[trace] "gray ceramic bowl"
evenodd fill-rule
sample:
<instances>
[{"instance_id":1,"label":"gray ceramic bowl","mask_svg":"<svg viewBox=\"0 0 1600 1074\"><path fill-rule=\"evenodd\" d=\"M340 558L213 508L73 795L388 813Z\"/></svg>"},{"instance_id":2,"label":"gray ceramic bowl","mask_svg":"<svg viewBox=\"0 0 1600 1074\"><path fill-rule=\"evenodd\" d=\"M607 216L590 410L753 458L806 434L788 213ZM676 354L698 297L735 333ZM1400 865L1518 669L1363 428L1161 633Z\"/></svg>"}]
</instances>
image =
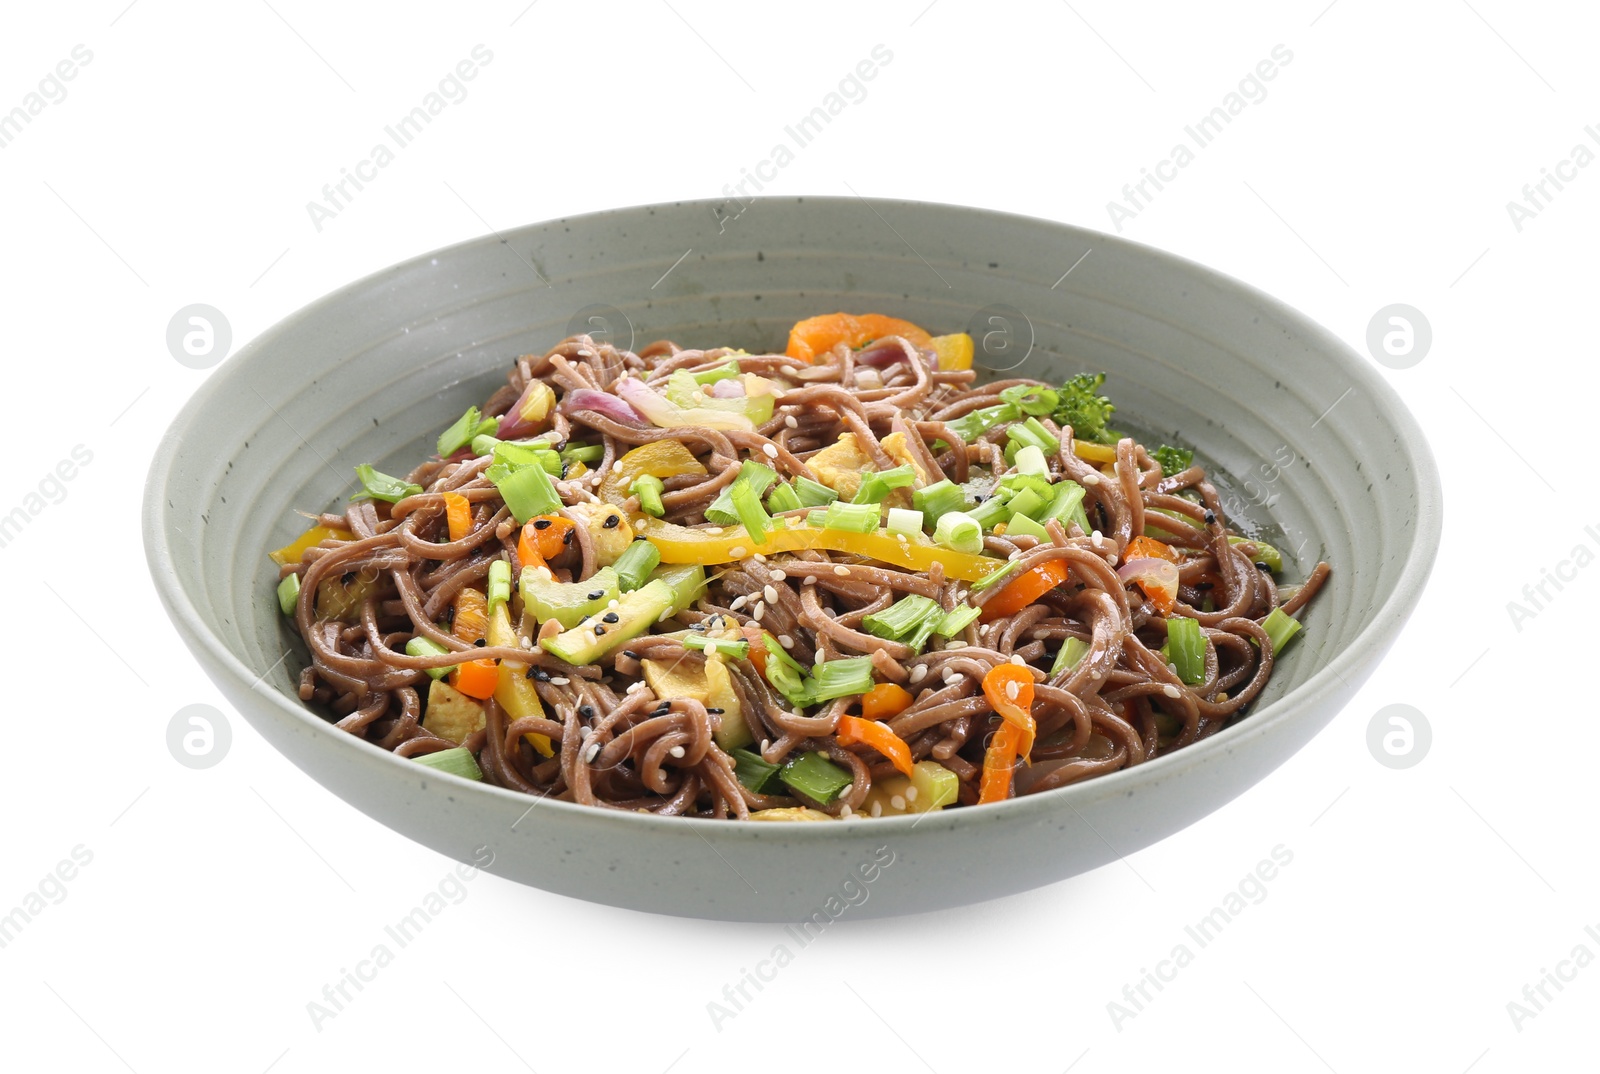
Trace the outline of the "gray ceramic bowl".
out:
<instances>
[{"instance_id":1,"label":"gray ceramic bowl","mask_svg":"<svg viewBox=\"0 0 1600 1074\"><path fill-rule=\"evenodd\" d=\"M1262 293L1182 259L1090 231L1001 213L927 204L808 198L751 203L677 203L601 213L484 237L397 265L336 292L282 321L228 359L185 406L155 453L142 518L149 565L169 615L206 672L260 733L311 776L381 823L460 861L491 847L495 873L550 891L639 910L702 917L795 922L925 911L1013 893L1088 870L1175 833L1240 794L1300 748L1341 709L1386 651L1420 596L1440 536L1441 496L1434 462L1415 422L1383 380L1339 339ZM796 319L837 309L894 313L942 333L975 326L982 365L1048 379L1103 369L1125 425L1192 444L1217 472L1235 506L1271 529L1300 573L1325 558L1335 573L1253 712L1235 726L1176 754L1101 779L985 808L847 824L700 822L579 807L434 774L335 729L295 697L303 651L277 611L267 553L305 527L295 509L324 510L352 491L356 463L404 473L448 422L499 384L514 355L543 349L585 323L623 345L669 337L683 344L781 348Z\"/></svg>"}]
</instances>

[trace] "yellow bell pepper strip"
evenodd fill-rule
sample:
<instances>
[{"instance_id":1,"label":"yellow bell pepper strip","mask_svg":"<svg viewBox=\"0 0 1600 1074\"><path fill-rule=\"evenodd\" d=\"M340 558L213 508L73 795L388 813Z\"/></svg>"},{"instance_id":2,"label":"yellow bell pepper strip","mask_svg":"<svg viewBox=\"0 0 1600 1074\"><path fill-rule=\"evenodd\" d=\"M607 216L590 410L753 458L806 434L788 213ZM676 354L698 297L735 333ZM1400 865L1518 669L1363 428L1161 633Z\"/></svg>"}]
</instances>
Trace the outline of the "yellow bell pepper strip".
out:
<instances>
[{"instance_id":1,"label":"yellow bell pepper strip","mask_svg":"<svg viewBox=\"0 0 1600 1074\"><path fill-rule=\"evenodd\" d=\"M931 346L937 356L937 367L940 371L971 370L974 356L974 344L971 336L965 333L957 333L935 337L931 341Z\"/></svg>"},{"instance_id":2,"label":"yellow bell pepper strip","mask_svg":"<svg viewBox=\"0 0 1600 1074\"><path fill-rule=\"evenodd\" d=\"M846 747L860 743L870 746L890 761L897 770L908 777L912 774L913 761L909 745L884 723L845 714L840 716L836 730L837 740L840 745Z\"/></svg>"},{"instance_id":3,"label":"yellow bell pepper strip","mask_svg":"<svg viewBox=\"0 0 1600 1074\"><path fill-rule=\"evenodd\" d=\"M459 542L469 535L472 529L471 503L461 494L453 492L445 492L442 497L445 503L449 538L451 542Z\"/></svg>"},{"instance_id":4,"label":"yellow bell pepper strip","mask_svg":"<svg viewBox=\"0 0 1600 1074\"><path fill-rule=\"evenodd\" d=\"M996 712L1009 724L1015 726L1021 735L1017 743L1018 753L1025 759L1030 755L1037 727L1031 712L1035 691L1031 668L1008 662L992 667L983 680L984 693Z\"/></svg>"},{"instance_id":5,"label":"yellow bell pepper strip","mask_svg":"<svg viewBox=\"0 0 1600 1074\"><path fill-rule=\"evenodd\" d=\"M619 507L629 498L634 482L642 476L648 475L661 479L684 475L705 475L708 471L683 444L674 440L662 440L649 443L629 451L618 459L609 470L598 491L600 498Z\"/></svg>"},{"instance_id":6,"label":"yellow bell pepper strip","mask_svg":"<svg viewBox=\"0 0 1600 1074\"><path fill-rule=\"evenodd\" d=\"M545 711L537 695L534 682L527 677L531 665L518 661L506 660L500 662L493 696L510 721L532 716L543 716ZM486 639L491 646L516 647L518 640L512 626L506 605L497 606L488 623ZM529 732L524 735L525 740L543 757L550 758L554 752L550 738L543 734Z\"/></svg>"},{"instance_id":7,"label":"yellow bell pepper strip","mask_svg":"<svg viewBox=\"0 0 1600 1074\"><path fill-rule=\"evenodd\" d=\"M1117 450L1115 445L1105 445L1074 438L1072 442L1072 448L1074 455L1089 462L1098 464L1115 463L1117 456Z\"/></svg>"},{"instance_id":8,"label":"yellow bell pepper strip","mask_svg":"<svg viewBox=\"0 0 1600 1074\"><path fill-rule=\"evenodd\" d=\"M633 521L634 529L658 547L664 564L714 564L737 562L757 552L768 555L780 552L807 549L829 550L857 555L917 571L928 571L935 562L942 564L946 577L975 582L1004 567L1007 561L991 557L955 552L925 539L902 541L882 530L866 534L806 526L795 517L787 527L767 532L764 542L756 543L742 526L725 527L717 534L641 515Z\"/></svg>"},{"instance_id":9,"label":"yellow bell pepper strip","mask_svg":"<svg viewBox=\"0 0 1600 1074\"><path fill-rule=\"evenodd\" d=\"M348 531L318 525L312 527L290 544L269 553L269 557L280 566L301 562L304 552L308 549L319 545L328 539L346 541L354 539L354 534Z\"/></svg>"}]
</instances>

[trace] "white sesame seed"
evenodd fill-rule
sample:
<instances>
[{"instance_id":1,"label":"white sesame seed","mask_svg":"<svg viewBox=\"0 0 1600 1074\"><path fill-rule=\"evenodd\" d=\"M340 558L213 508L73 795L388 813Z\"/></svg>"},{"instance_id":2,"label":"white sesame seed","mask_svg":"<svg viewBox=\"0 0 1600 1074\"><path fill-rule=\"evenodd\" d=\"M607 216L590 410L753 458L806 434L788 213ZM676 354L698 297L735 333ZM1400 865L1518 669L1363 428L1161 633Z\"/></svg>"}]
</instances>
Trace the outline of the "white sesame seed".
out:
<instances>
[{"instance_id":1,"label":"white sesame seed","mask_svg":"<svg viewBox=\"0 0 1600 1074\"><path fill-rule=\"evenodd\" d=\"M1018 666L1026 666L1026 663L1020 654L1013 654L1010 658L1010 662Z\"/></svg>"},{"instance_id":2,"label":"white sesame seed","mask_svg":"<svg viewBox=\"0 0 1600 1074\"><path fill-rule=\"evenodd\" d=\"M748 602L748 596L743 595L734 599L729 606L731 611L738 611L744 608Z\"/></svg>"},{"instance_id":3,"label":"white sesame seed","mask_svg":"<svg viewBox=\"0 0 1600 1074\"><path fill-rule=\"evenodd\" d=\"M853 812L850 804L846 803L841 806L839 816L840 820L852 818Z\"/></svg>"},{"instance_id":4,"label":"white sesame seed","mask_svg":"<svg viewBox=\"0 0 1600 1074\"><path fill-rule=\"evenodd\" d=\"M905 534L897 532L895 535L900 544L906 545L909 544L909 539Z\"/></svg>"},{"instance_id":5,"label":"white sesame seed","mask_svg":"<svg viewBox=\"0 0 1600 1074\"><path fill-rule=\"evenodd\" d=\"M848 567L841 565L836 565L833 569L833 574L846 577L850 575L850 571Z\"/></svg>"},{"instance_id":6,"label":"white sesame seed","mask_svg":"<svg viewBox=\"0 0 1600 1074\"><path fill-rule=\"evenodd\" d=\"M620 607L620 603L619 599L613 598L608 603L608 609L614 609Z\"/></svg>"},{"instance_id":7,"label":"white sesame seed","mask_svg":"<svg viewBox=\"0 0 1600 1074\"><path fill-rule=\"evenodd\" d=\"M629 685L626 692L629 693L633 693L645 688L646 684L643 680L637 681Z\"/></svg>"},{"instance_id":8,"label":"white sesame seed","mask_svg":"<svg viewBox=\"0 0 1600 1074\"><path fill-rule=\"evenodd\" d=\"M767 584L763 589L763 595L766 601L771 604L775 604L779 601L777 591L773 585Z\"/></svg>"},{"instance_id":9,"label":"white sesame seed","mask_svg":"<svg viewBox=\"0 0 1600 1074\"><path fill-rule=\"evenodd\" d=\"M1016 701L1020 694L1020 684L1014 681L1007 683L1006 690L1007 697L1012 701Z\"/></svg>"},{"instance_id":10,"label":"white sesame seed","mask_svg":"<svg viewBox=\"0 0 1600 1074\"><path fill-rule=\"evenodd\" d=\"M962 640L951 639L945 645L945 650L954 650L966 647L966 642Z\"/></svg>"},{"instance_id":11,"label":"white sesame seed","mask_svg":"<svg viewBox=\"0 0 1600 1074\"><path fill-rule=\"evenodd\" d=\"M668 751L669 755L676 759L682 759L687 753L682 745L673 747Z\"/></svg>"},{"instance_id":12,"label":"white sesame seed","mask_svg":"<svg viewBox=\"0 0 1600 1074\"><path fill-rule=\"evenodd\" d=\"M588 745L583 752L582 761L587 764L593 763L601 750L601 745L598 741Z\"/></svg>"},{"instance_id":13,"label":"white sesame seed","mask_svg":"<svg viewBox=\"0 0 1600 1074\"><path fill-rule=\"evenodd\" d=\"M898 794L891 796L890 801L891 807L897 810L904 811L906 805L906 801L904 797Z\"/></svg>"},{"instance_id":14,"label":"white sesame seed","mask_svg":"<svg viewBox=\"0 0 1600 1074\"><path fill-rule=\"evenodd\" d=\"M769 750L771 744L769 739L762 739L760 746L761 753L764 753Z\"/></svg>"},{"instance_id":15,"label":"white sesame seed","mask_svg":"<svg viewBox=\"0 0 1600 1074\"><path fill-rule=\"evenodd\" d=\"M816 576L808 574L803 578L803 584L812 585L816 584Z\"/></svg>"},{"instance_id":16,"label":"white sesame seed","mask_svg":"<svg viewBox=\"0 0 1600 1074\"><path fill-rule=\"evenodd\" d=\"M1082 484L1092 487L1098 485L1101 481L1101 476L1097 473L1091 472L1084 475L1081 479Z\"/></svg>"},{"instance_id":17,"label":"white sesame seed","mask_svg":"<svg viewBox=\"0 0 1600 1074\"><path fill-rule=\"evenodd\" d=\"M1175 677L1178 673L1177 666L1173 663L1169 662L1167 665L1167 668Z\"/></svg>"},{"instance_id":18,"label":"white sesame seed","mask_svg":"<svg viewBox=\"0 0 1600 1074\"><path fill-rule=\"evenodd\" d=\"M735 546L729 549L729 556L734 559L741 559L747 554L747 549L743 546Z\"/></svg>"},{"instance_id":19,"label":"white sesame seed","mask_svg":"<svg viewBox=\"0 0 1600 1074\"><path fill-rule=\"evenodd\" d=\"M947 685L953 685L962 681L962 674L953 670L949 670L944 673L943 680Z\"/></svg>"},{"instance_id":20,"label":"white sesame seed","mask_svg":"<svg viewBox=\"0 0 1600 1074\"><path fill-rule=\"evenodd\" d=\"M781 569L775 569L771 571L771 576L774 581L782 581L787 579L787 575L785 571Z\"/></svg>"},{"instance_id":21,"label":"white sesame seed","mask_svg":"<svg viewBox=\"0 0 1600 1074\"><path fill-rule=\"evenodd\" d=\"M904 793L905 800L908 802L914 802L918 796L918 789L914 786L908 786Z\"/></svg>"},{"instance_id":22,"label":"white sesame seed","mask_svg":"<svg viewBox=\"0 0 1600 1074\"><path fill-rule=\"evenodd\" d=\"M578 735L581 741L587 739L594 729L587 725L582 725L579 729Z\"/></svg>"},{"instance_id":23,"label":"white sesame seed","mask_svg":"<svg viewBox=\"0 0 1600 1074\"><path fill-rule=\"evenodd\" d=\"M1178 687L1172 684L1166 684L1163 689L1164 694L1169 698L1178 698L1181 692Z\"/></svg>"},{"instance_id":24,"label":"white sesame seed","mask_svg":"<svg viewBox=\"0 0 1600 1074\"><path fill-rule=\"evenodd\" d=\"M779 455L778 450L775 445L769 443L763 446L763 452L771 459L777 459Z\"/></svg>"},{"instance_id":25,"label":"white sesame seed","mask_svg":"<svg viewBox=\"0 0 1600 1074\"><path fill-rule=\"evenodd\" d=\"M752 618L759 622L762 618L766 608L765 602L758 600L755 605L752 611Z\"/></svg>"},{"instance_id":26,"label":"white sesame seed","mask_svg":"<svg viewBox=\"0 0 1600 1074\"><path fill-rule=\"evenodd\" d=\"M1118 558L1117 554L1114 552L1109 552L1106 557L1107 565L1113 567L1117 566Z\"/></svg>"},{"instance_id":27,"label":"white sesame seed","mask_svg":"<svg viewBox=\"0 0 1600 1074\"><path fill-rule=\"evenodd\" d=\"M1103 538L1102 532L1097 529L1092 531L1091 538L1093 544L1098 545L1102 542Z\"/></svg>"},{"instance_id":28,"label":"white sesame seed","mask_svg":"<svg viewBox=\"0 0 1600 1074\"><path fill-rule=\"evenodd\" d=\"M926 676L928 672L926 665L917 665L911 669L909 676L909 681L913 684L921 682Z\"/></svg>"},{"instance_id":29,"label":"white sesame seed","mask_svg":"<svg viewBox=\"0 0 1600 1074\"><path fill-rule=\"evenodd\" d=\"M778 636L779 644L785 649L792 649L796 643L790 635L784 634Z\"/></svg>"},{"instance_id":30,"label":"white sesame seed","mask_svg":"<svg viewBox=\"0 0 1600 1074\"><path fill-rule=\"evenodd\" d=\"M818 666L822 665L825 661L826 657L825 651L820 648L815 652L814 659L814 664Z\"/></svg>"},{"instance_id":31,"label":"white sesame seed","mask_svg":"<svg viewBox=\"0 0 1600 1074\"><path fill-rule=\"evenodd\" d=\"M785 419L785 425L790 429L797 429L799 424L795 416L789 414Z\"/></svg>"},{"instance_id":32,"label":"white sesame seed","mask_svg":"<svg viewBox=\"0 0 1600 1074\"><path fill-rule=\"evenodd\" d=\"M724 532L721 526L710 526L704 531L708 534L714 536L719 536Z\"/></svg>"},{"instance_id":33,"label":"white sesame seed","mask_svg":"<svg viewBox=\"0 0 1600 1074\"><path fill-rule=\"evenodd\" d=\"M763 563L767 562L767 557L759 552L754 554L752 558L758 562Z\"/></svg>"},{"instance_id":34,"label":"white sesame seed","mask_svg":"<svg viewBox=\"0 0 1600 1074\"><path fill-rule=\"evenodd\" d=\"M658 617L657 623L665 622L673 613L673 608L669 607L664 609Z\"/></svg>"},{"instance_id":35,"label":"white sesame seed","mask_svg":"<svg viewBox=\"0 0 1600 1074\"><path fill-rule=\"evenodd\" d=\"M881 802L875 801L872 804L870 812L871 816L875 818L881 817L882 813L882 807Z\"/></svg>"},{"instance_id":36,"label":"white sesame seed","mask_svg":"<svg viewBox=\"0 0 1600 1074\"><path fill-rule=\"evenodd\" d=\"M558 686L564 686L569 685L570 679L566 677L552 677L549 681L551 685Z\"/></svg>"}]
</instances>

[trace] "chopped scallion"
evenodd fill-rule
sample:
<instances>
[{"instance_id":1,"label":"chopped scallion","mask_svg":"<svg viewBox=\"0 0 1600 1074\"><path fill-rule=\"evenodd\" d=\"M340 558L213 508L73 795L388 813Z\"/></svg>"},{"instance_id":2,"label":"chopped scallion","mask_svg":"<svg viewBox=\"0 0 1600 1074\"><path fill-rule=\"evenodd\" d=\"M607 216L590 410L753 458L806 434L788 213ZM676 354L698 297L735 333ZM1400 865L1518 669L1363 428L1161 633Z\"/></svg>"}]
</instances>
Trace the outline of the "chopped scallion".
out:
<instances>
[{"instance_id":1,"label":"chopped scallion","mask_svg":"<svg viewBox=\"0 0 1600 1074\"><path fill-rule=\"evenodd\" d=\"M542 465L534 464L515 467L503 462L498 462L486 469L485 474L497 488L518 525L524 525L535 516L557 513L564 505L551 480L551 476Z\"/></svg>"},{"instance_id":2,"label":"chopped scallion","mask_svg":"<svg viewBox=\"0 0 1600 1074\"><path fill-rule=\"evenodd\" d=\"M832 659L817 667L812 678L809 694L813 703L862 694L872 689L874 685L872 657L867 656Z\"/></svg>"},{"instance_id":3,"label":"chopped scallion","mask_svg":"<svg viewBox=\"0 0 1600 1074\"><path fill-rule=\"evenodd\" d=\"M472 752L464 747L458 747L413 757L415 762L433 769L473 780L482 781L482 773Z\"/></svg>"},{"instance_id":4,"label":"chopped scallion","mask_svg":"<svg viewBox=\"0 0 1600 1074\"><path fill-rule=\"evenodd\" d=\"M877 504L851 504L837 501L828 505L825 511L810 511L807 517L808 524L822 528L858 533L870 533L878 529L881 518L881 507Z\"/></svg>"},{"instance_id":5,"label":"chopped scallion","mask_svg":"<svg viewBox=\"0 0 1600 1074\"><path fill-rule=\"evenodd\" d=\"M1021 409L1012 403L1003 403L997 406L975 410L946 424L952 433L965 441L970 442L1000 423L1014 421L1021 416Z\"/></svg>"},{"instance_id":6,"label":"chopped scallion","mask_svg":"<svg viewBox=\"0 0 1600 1074\"><path fill-rule=\"evenodd\" d=\"M1186 684L1195 685L1205 680L1205 638L1199 622L1191 618L1175 616L1167 620L1167 642L1168 660L1176 669L1176 674Z\"/></svg>"},{"instance_id":7,"label":"chopped scallion","mask_svg":"<svg viewBox=\"0 0 1600 1074\"><path fill-rule=\"evenodd\" d=\"M923 527L935 526L939 517L952 511L964 511L968 508L965 495L960 486L947 479L938 482L913 492L913 507L924 515Z\"/></svg>"},{"instance_id":8,"label":"chopped scallion","mask_svg":"<svg viewBox=\"0 0 1600 1074\"><path fill-rule=\"evenodd\" d=\"M569 464L576 461L589 465L599 462L604 456L604 445L578 445L570 446L561 452L559 457Z\"/></svg>"},{"instance_id":9,"label":"chopped scallion","mask_svg":"<svg viewBox=\"0 0 1600 1074\"><path fill-rule=\"evenodd\" d=\"M621 591L630 592L642 587L659 564L661 557L659 549L649 540L635 540L629 544L612 566L616 573Z\"/></svg>"},{"instance_id":10,"label":"chopped scallion","mask_svg":"<svg viewBox=\"0 0 1600 1074\"><path fill-rule=\"evenodd\" d=\"M891 506L887 514L887 529L892 534L897 534L913 539L922 536L924 517L922 511Z\"/></svg>"},{"instance_id":11,"label":"chopped scallion","mask_svg":"<svg viewBox=\"0 0 1600 1074\"><path fill-rule=\"evenodd\" d=\"M277 594L281 610L284 615L294 615L301 587L300 574L290 574L281 579L277 587Z\"/></svg>"},{"instance_id":12,"label":"chopped scallion","mask_svg":"<svg viewBox=\"0 0 1600 1074\"><path fill-rule=\"evenodd\" d=\"M1089 651L1089 645L1081 639L1069 636L1064 642L1055 659L1050 672L1052 679L1063 671L1075 667Z\"/></svg>"},{"instance_id":13,"label":"chopped scallion","mask_svg":"<svg viewBox=\"0 0 1600 1074\"><path fill-rule=\"evenodd\" d=\"M980 523L970 515L962 512L952 512L940 517L935 528L934 538L935 542L953 550L970 554L979 554L983 548L983 529Z\"/></svg>"},{"instance_id":14,"label":"chopped scallion","mask_svg":"<svg viewBox=\"0 0 1600 1074\"><path fill-rule=\"evenodd\" d=\"M741 483L736 481L731 489L730 496L735 512L749 535L758 544L764 543L772 520L762 505L760 492L750 483Z\"/></svg>"},{"instance_id":15,"label":"chopped scallion","mask_svg":"<svg viewBox=\"0 0 1600 1074\"><path fill-rule=\"evenodd\" d=\"M779 774L782 766L769 764L758 754L745 748L735 748L729 752L735 762L735 774L740 783L756 794L766 794L781 793Z\"/></svg>"},{"instance_id":16,"label":"chopped scallion","mask_svg":"<svg viewBox=\"0 0 1600 1074\"><path fill-rule=\"evenodd\" d=\"M895 489L913 485L916 476L914 469L907 463L888 470L879 472L870 472L863 474L860 486L852 502L858 504L879 504Z\"/></svg>"},{"instance_id":17,"label":"chopped scallion","mask_svg":"<svg viewBox=\"0 0 1600 1074\"><path fill-rule=\"evenodd\" d=\"M1048 478L1049 470L1047 459L1044 450L1032 444L1028 444L1017 451L1016 458L1016 469L1025 474L1043 476Z\"/></svg>"},{"instance_id":18,"label":"chopped scallion","mask_svg":"<svg viewBox=\"0 0 1600 1074\"><path fill-rule=\"evenodd\" d=\"M794 488L801 507L823 507L839 499L838 494L831 488L801 475L794 479Z\"/></svg>"},{"instance_id":19,"label":"chopped scallion","mask_svg":"<svg viewBox=\"0 0 1600 1074\"><path fill-rule=\"evenodd\" d=\"M450 651L445 647L422 635L416 635L406 643L405 651L408 655L416 657L441 655ZM443 679L454 669L449 665L425 669L427 675L434 679Z\"/></svg>"},{"instance_id":20,"label":"chopped scallion","mask_svg":"<svg viewBox=\"0 0 1600 1074\"><path fill-rule=\"evenodd\" d=\"M875 637L891 640L898 640L915 630L929 615L942 620L943 611L939 604L931 598L917 594L908 594L886 609L866 616L862 621L862 626Z\"/></svg>"},{"instance_id":21,"label":"chopped scallion","mask_svg":"<svg viewBox=\"0 0 1600 1074\"><path fill-rule=\"evenodd\" d=\"M746 658L750 649L748 641L717 638L691 632L683 638L683 643L686 648L715 653L732 658Z\"/></svg>"},{"instance_id":22,"label":"chopped scallion","mask_svg":"<svg viewBox=\"0 0 1600 1074\"><path fill-rule=\"evenodd\" d=\"M471 443L475 437L486 435L492 436L497 432L500 423L499 418L482 418L477 407L472 406L448 428L439 437L436 444L438 453L441 457L446 457Z\"/></svg>"},{"instance_id":23,"label":"chopped scallion","mask_svg":"<svg viewBox=\"0 0 1600 1074\"><path fill-rule=\"evenodd\" d=\"M981 615L981 609L967 604L961 604L945 613L934 628L933 632L943 637L950 638L960 633Z\"/></svg>"},{"instance_id":24,"label":"chopped scallion","mask_svg":"<svg viewBox=\"0 0 1600 1074\"><path fill-rule=\"evenodd\" d=\"M791 789L821 804L827 804L853 782L853 778L849 772L830 761L824 753L809 751L790 761L781 770L779 779Z\"/></svg>"},{"instance_id":25,"label":"chopped scallion","mask_svg":"<svg viewBox=\"0 0 1600 1074\"><path fill-rule=\"evenodd\" d=\"M999 569L987 575L972 585L971 592L979 592L1005 579L1017 570L1020 564L1020 560L1009 560Z\"/></svg>"},{"instance_id":26,"label":"chopped scallion","mask_svg":"<svg viewBox=\"0 0 1600 1074\"><path fill-rule=\"evenodd\" d=\"M1283 612L1281 608L1275 608L1261 624L1271 638L1274 656L1281 653L1290 640L1301 629L1301 624L1291 616Z\"/></svg>"},{"instance_id":27,"label":"chopped scallion","mask_svg":"<svg viewBox=\"0 0 1600 1074\"><path fill-rule=\"evenodd\" d=\"M492 615L500 604L509 602L511 593L511 572L510 565L505 559L497 559L490 562L487 578L486 593L487 613Z\"/></svg>"},{"instance_id":28,"label":"chopped scallion","mask_svg":"<svg viewBox=\"0 0 1600 1074\"><path fill-rule=\"evenodd\" d=\"M364 489L350 498L355 499L369 498L394 503L409 496L420 494L423 490L421 486L377 471L371 465L363 464L355 468L358 477Z\"/></svg>"},{"instance_id":29,"label":"chopped scallion","mask_svg":"<svg viewBox=\"0 0 1600 1074\"><path fill-rule=\"evenodd\" d=\"M768 496L767 505L769 511L776 514L800 509L805 506L801 501L796 491L792 485L780 482L771 491Z\"/></svg>"},{"instance_id":30,"label":"chopped scallion","mask_svg":"<svg viewBox=\"0 0 1600 1074\"><path fill-rule=\"evenodd\" d=\"M717 525L727 526L737 524L741 521L734 507L732 493L734 487L742 484L753 488L759 497L777 480L777 474L772 468L747 459L741 466L739 473L733 482L724 488L704 513L707 521Z\"/></svg>"},{"instance_id":31,"label":"chopped scallion","mask_svg":"<svg viewBox=\"0 0 1600 1074\"><path fill-rule=\"evenodd\" d=\"M718 381L738 376L740 372L740 364L736 361L731 360L724 364L711 369L691 374L694 380L700 385L709 385Z\"/></svg>"},{"instance_id":32,"label":"chopped scallion","mask_svg":"<svg viewBox=\"0 0 1600 1074\"><path fill-rule=\"evenodd\" d=\"M1043 544L1051 541L1048 532L1045 528L1026 514L1019 511L1013 514L1006 524L1005 536L1008 538L1016 536L1030 536Z\"/></svg>"},{"instance_id":33,"label":"chopped scallion","mask_svg":"<svg viewBox=\"0 0 1600 1074\"><path fill-rule=\"evenodd\" d=\"M639 500L640 510L654 517L661 517L665 512L662 497L664 485L660 478L650 474L643 474L633 482L630 490Z\"/></svg>"}]
</instances>

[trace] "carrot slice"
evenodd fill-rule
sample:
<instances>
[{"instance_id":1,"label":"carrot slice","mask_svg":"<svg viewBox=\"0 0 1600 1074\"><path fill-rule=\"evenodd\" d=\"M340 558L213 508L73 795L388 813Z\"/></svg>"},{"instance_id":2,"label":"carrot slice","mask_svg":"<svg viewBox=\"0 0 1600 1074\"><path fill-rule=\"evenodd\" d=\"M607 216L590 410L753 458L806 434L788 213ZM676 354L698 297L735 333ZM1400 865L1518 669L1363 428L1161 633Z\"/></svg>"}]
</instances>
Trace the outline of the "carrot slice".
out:
<instances>
[{"instance_id":1,"label":"carrot slice","mask_svg":"<svg viewBox=\"0 0 1600 1074\"><path fill-rule=\"evenodd\" d=\"M907 708L913 701L913 695L895 683L883 683L875 686L862 696L862 705L863 717L868 720L879 720L891 718Z\"/></svg>"},{"instance_id":2,"label":"carrot slice","mask_svg":"<svg viewBox=\"0 0 1600 1074\"><path fill-rule=\"evenodd\" d=\"M979 805L1001 801L1011 797L1013 772L1019 752L1019 742L1022 733L1011 723L1005 721L995 733L985 754L980 780Z\"/></svg>"},{"instance_id":3,"label":"carrot slice","mask_svg":"<svg viewBox=\"0 0 1600 1074\"><path fill-rule=\"evenodd\" d=\"M879 314L865 314L857 316L841 312L816 316L799 322L791 329L787 351L787 356L809 363L841 342L853 348L859 347L872 340L889 336L902 336L920 348L932 348L932 338L926 331L913 323Z\"/></svg>"},{"instance_id":4,"label":"carrot slice","mask_svg":"<svg viewBox=\"0 0 1600 1074\"><path fill-rule=\"evenodd\" d=\"M451 674L451 684L462 693L481 700L494 696L499 680L498 662L494 660L481 659L460 663Z\"/></svg>"},{"instance_id":5,"label":"carrot slice","mask_svg":"<svg viewBox=\"0 0 1600 1074\"><path fill-rule=\"evenodd\" d=\"M983 680L984 693L994 709L1008 725L1014 726L1020 734L1017 745L1018 753L1025 758L1030 754L1037 726L1030 711L1036 694L1031 670L1027 667L1008 662L992 667Z\"/></svg>"},{"instance_id":6,"label":"carrot slice","mask_svg":"<svg viewBox=\"0 0 1600 1074\"><path fill-rule=\"evenodd\" d=\"M836 733L839 744L843 746L865 744L876 750L891 762L898 771L909 777L912 773L913 764L910 746L885 724L871 720L845 714L839 717Z\"/></svg>"},{"instance_id":7,"label":"carrot slice","mask_svg":"<svg viewBox=\"0 0 1600 1074\"><path fill-rule=\"evenodd\" d=\"M998 593L983 605L982 618L987 622L1000 617L1015 614L1033 603L1046 592L1067 580L1069 570L1065 560L1048 560L1005 584Z\"/></svg>"},{"instance_id":8,"label":"carrot slice","mask_svg":"<svg viewBox=\"0 0 1600 1074\"><path fill-rule=\"evenodd\" d=\"M563 516L551 514L530 520L528 525L533 529L539 554L545 559L556 558L567 546L567 534L576 528L573 521ZM549 522L547 526L539 526L539 522Z\"/></svg>"},{"instance_id":9,"label":"carrot slice","mask_svg":"<svg viewBox=\"0 0 1600 1074\"><path fill-rule=\"evenodd\" d=\"M472 532L472 518L470 502L461 493L447 492L442 495L446 506L447 523L450 541L455 542L462 540Z\"/></svg>"}]
</instances>

